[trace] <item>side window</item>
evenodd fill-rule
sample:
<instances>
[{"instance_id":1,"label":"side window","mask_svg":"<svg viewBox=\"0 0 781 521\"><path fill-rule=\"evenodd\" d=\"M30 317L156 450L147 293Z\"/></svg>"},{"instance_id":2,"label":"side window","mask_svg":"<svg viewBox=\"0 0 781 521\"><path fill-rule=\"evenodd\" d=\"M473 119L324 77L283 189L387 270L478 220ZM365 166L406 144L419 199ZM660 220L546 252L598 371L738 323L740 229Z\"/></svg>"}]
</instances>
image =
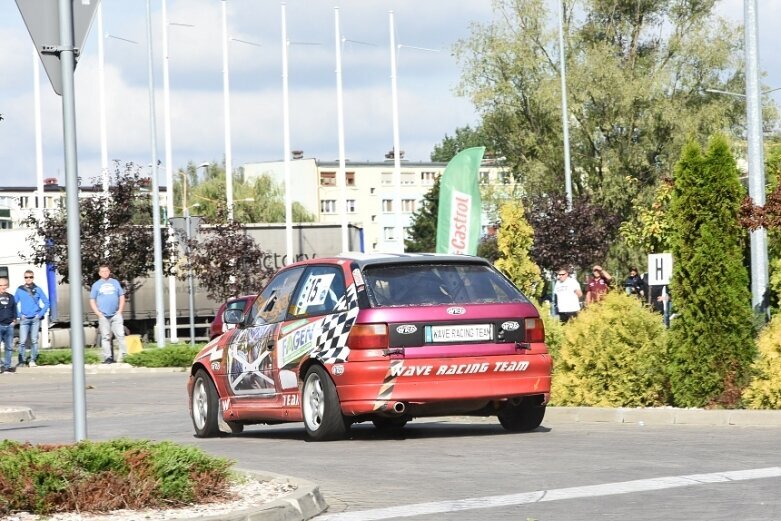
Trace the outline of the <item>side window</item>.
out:
<instances>
[{"instance_id":1,"label":"side window","mask_svg":"<svg viewBox=\"0 0 781 521\"><path fill-rule=\"evenodd\" d=\"M304 271L304 267L299 267L282 272L274 277L256 300L252 310L252 315L254 318L253 324L258 325L279 322L285 319L292 294L300 277Z\"/></svg>"},{"instance_id":2,"label":"side window","mask_svg":"<svg viewBox=\"0 0 781 521\"><path fill-rule=\"evenodd\" d=\"M342 268L333 266L313 266L308 268L302 279L303 281L293 299L291 307L291 313L294 317L317 315L331 313L338 302L345 294L345 286Z\"/></svg>"}]
</instances>

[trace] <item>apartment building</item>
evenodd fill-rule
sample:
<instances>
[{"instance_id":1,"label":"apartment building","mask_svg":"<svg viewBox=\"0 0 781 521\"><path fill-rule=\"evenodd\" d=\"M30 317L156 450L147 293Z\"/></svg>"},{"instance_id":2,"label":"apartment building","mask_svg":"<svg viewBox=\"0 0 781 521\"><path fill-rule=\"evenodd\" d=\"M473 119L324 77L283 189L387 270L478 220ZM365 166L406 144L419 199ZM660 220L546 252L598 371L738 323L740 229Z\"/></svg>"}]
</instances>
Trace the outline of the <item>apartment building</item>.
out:
<instances>
[{"instance_id":1,"label":"apartment building","mask_svg":"<svg viewBox=\"0 0 781 521\"><path fill-rule=\"evenodd\" d=\"M364 243L366 252L391 251L401 251L403 238L397 236L396 220L399 210L406 238L413 214L424 202L424 196L430 191L438 177L442 175L448 164L439 162L416 162L402 161L400 185L396 181L393 160L381 162L347 162L345 170L346 180L346 213L348 222L362 228L364 232ZM289 163L293 200L299 202L322 223L338 224L342 222L343 214L340 208L339 161L319 161L315 159L296 159ZM484 161L479 173L481 186L493 193L512 194L518 188L509 172L492 161ZM277 183L284 184L284 161L243 164L245 180L267 174ZM487 207L482 218L484 231L495 220L495 216Z\"/></svg>"}]
</instances>

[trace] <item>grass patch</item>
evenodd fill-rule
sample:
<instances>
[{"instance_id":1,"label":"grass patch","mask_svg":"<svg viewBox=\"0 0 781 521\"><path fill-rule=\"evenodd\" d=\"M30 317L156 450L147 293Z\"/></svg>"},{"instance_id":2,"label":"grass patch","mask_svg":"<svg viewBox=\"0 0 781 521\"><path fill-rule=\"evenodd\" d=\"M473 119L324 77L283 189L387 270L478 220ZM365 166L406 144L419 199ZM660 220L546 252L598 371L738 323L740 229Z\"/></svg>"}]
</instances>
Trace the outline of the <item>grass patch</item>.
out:
<instances>
[{"instance_id":1,"label":"grass patch","mask_svg":"<svg viewBox=\"0 0 781 521\"><path fill-rule=\"evenodd\" d=\"M118 439L106 442L94 442L86 441L69 445L34 445L7 440L0 443L0 516L25 511L40 515L64 512L104 512L120 508L174 508L200 503L230 499L229 488L234 478L230 468L234 464L230 460L209 456L197 448L177 445L170 442L154 442L143 440Z\"/></svg>"}]
</instances>

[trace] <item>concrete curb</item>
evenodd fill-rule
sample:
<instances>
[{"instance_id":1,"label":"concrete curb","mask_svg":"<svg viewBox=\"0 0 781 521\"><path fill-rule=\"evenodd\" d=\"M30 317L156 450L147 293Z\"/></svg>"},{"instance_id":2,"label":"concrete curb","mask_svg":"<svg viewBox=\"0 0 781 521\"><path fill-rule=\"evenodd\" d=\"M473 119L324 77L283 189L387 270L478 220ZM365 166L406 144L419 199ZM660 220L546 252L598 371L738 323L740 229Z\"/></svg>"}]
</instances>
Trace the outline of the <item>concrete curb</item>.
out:
<instances>
[{"instance_id":1,"label":"concrete curb","mask_svg":"<svg viewBox=\"0 0 781 521\"><path fill-rule=\"evenodd\" d=\"M327 505L319 490L319 486L312 482L298 478L265 472L260 472L240 469L239 472L243 472L260 481L284 481L296 486L295 490L284 496L266 504L229 514L223 514L216 516L198 517L196 521L306 521L325 511Z\"/></svg>"},{"instance_id":2,"label":"concrete curb","mask_svg":"<svg viewBox=\"0 0 781 521\"><path fill-rule=\"evenodd\" d=\"M35 416L30 408L26 407L5 407L0 409L0 424L11 423L17 423L28 422L34 420Z\"/></svg>"},{"instance_id":3,"label":"concrete curb","mask_svg":"<svg viewBox=\"0 0 781 521\"><path fill-rule=\"evenodd\" d=\"M146 373L158 373L187 372L186 368L167 367L159 368L136 367L126 363L100 364L85 364L85 374L123 374ZM33 368L22 367L17 369L16 375L31 376L37 374L70 374L72 371L72 364L60 364L58 365L46 365Z\"/></svg>"},{"instance_id":4,"label":"concrete curb","mask_svg":"<svg viewBox=\"0 0 781 521\"><path fill-rule=\"evenodd\" d=\"M548 407L545 416L543 423L627 423L643 425L673 425L732 426L764 426L781 427L781 410L741 410L681 409L671 407L657 408L617 408L595 407Z\"/></svg>"}]
</instances>

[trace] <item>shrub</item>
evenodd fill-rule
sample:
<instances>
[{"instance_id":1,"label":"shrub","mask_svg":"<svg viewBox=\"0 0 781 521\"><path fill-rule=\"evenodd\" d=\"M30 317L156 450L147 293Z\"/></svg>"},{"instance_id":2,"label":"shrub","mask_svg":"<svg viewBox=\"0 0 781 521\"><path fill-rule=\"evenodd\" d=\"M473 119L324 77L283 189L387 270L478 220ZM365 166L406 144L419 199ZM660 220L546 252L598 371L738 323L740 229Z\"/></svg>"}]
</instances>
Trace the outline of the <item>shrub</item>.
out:
<instances>
[{"instance_id":1,"label":"shrub","mask_svg":"<svg viewBox=\"0 0 781 521\"><path fill-rule=\"evenodd\" d=\"M545 330L545 341L547 345L549 353L554 360L558 357L560 347L564 340L564 324L556 317L551 315L551 306L550 302L545 302L544 304L537 306L541 318L542 318Z\"/></svg>"},{"instance_id":2,"label":"shrub","mask_svg":"<svg viewBox=\"0 0 781 521\"><path fill-rule=\"evenodd\" d=\"M743 393L744 404L748 407L759 409L764 408L781 409L781 315L775 315L768 325L761 332L757 340L759 354L752 366L754 378Z\"/></svg>"},{"instance_id":3,"label":"shrub","mask_svg":"<svg viewBox=\"0 0 781 521\"><path fill-rule=\"evenodd\" d=\"M554 372L552 388L552 400L559 405L612 406L656 406L666 404L668 384L666 369L666 333L659 316L643 306L637 298L618 292L611 292L600 302L589 306L563 327L564 338L558 354L554 359Z\"/></svg>"},{"instance_id":4,"label":"shrub","mask_svg":"<svg viewBox=\"0 0 781 521\"><path fill-rule=\"evenodd\" d=\"M208 456L198 448L181 446L168 442L137 441L121 439L107 442L82 442L72 445L29 445L7 440L0 443L0 514L25 511L40 515L71 511L94 512L124 508L175 507L229 497L231 477L229 460Z\"/></svg>"},{"instance_id":5,"label":"shrub","mask_svg":"<svg viewBox=\"0 0 781 521\"><path fill-rule=\"evenodd\" d=\"M37 360L37 365L47 365L72 364L72 351L69 347L64 349L47 349L39 351L39 356ZM85 349L84 356L85 363L90 364L99 363L101 359L98 351L93 349Z\"/></svg>"},{"instance_id":6,"label":"shrub","mask_svg":"<svg viewBox=\"0 0 781 521\"><path fill-rule=\"evenodd\" d=\"M189 367L192 363L194 358L203 346L197 344L194 348L187 345L172 345L164 348L147 348L137 353L126 355L124 361L134 366L141 367Z\"/></svg>"}]
</instances>

